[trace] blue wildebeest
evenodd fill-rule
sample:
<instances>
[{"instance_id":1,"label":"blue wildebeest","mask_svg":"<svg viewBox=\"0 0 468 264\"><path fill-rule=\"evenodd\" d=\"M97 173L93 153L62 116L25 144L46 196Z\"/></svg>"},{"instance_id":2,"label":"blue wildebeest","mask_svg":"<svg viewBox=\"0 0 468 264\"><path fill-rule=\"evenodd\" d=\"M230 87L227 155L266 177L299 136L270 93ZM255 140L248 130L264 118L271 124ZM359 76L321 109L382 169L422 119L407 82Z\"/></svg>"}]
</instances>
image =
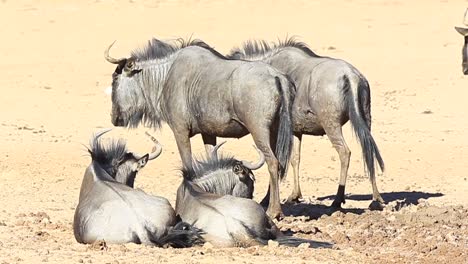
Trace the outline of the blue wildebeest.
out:
<instances>
[{"instance_id":1,"label":"blue wildebeest","mask_svg":"<svg viewBox=\"0 0 468 264\"><path fill-rule=\"evenodd\" d=\"M133 51L130 58L116 59L109 57L109 50L112 45L105 51L105 58L110 62L118 65L113 75L112 89L112 121L115 126L125 126L134 127L142 122L153 127L159 127L163 121L172 129L184 167L190 169L192 165L192 158L190 138L197 134L201 134L208 153L216 144L216 137L231 137L240 138L250 133L256 145L264 154L270 175L270 188L268 214L275 218L281 215L279 192L279 179L285 175L292 146L292 122L291 111L293 96L290 88L293 84L279 71L264 63L229 60L202 41L197 40L185 42L167 43L153 38L144 49Z\"/></svg>"},{"instance_id":2,"label":"blue wildebeest","mask_svg":"<svg viewBox=\"0 0 468 264\"><path fill-rule=\"evenodd\" d=\"M260 156L259 161L254 163L238 160L229 156L218 156L216 152L220 145L216 145L213 155L203 160L195 161L192 169L182 169L183 181L177 190L176 212L182 220L203 231L202 238L206 241L220 247L264 245L270 240L275 240L284 245L297 246L302 243L308 243L312 247L329 246L331 244L292 237L283 235L282 233L258 203L250 199L254 190L254 178L252 170L258 169L264 164L265 160L262 152L257 149Z\"/></svg>"},{"instance_id":3,"label":"blue wildebeest","mask_svg":"<svg viewBox=\"0 0 468 264\"><path fill-rule=\"evenodd\" d=\"M298 201L302 196L299 181L299 166L302 135L322 135L326 134L339 155L341 164L340 180L337 194L332 206L339 207L345 202L344 192L351 153L344 139L342 132L342 127L349 119L360 142L367 171L370 178L373 190L373 201L370 208L380 209L384 202L376 186L374 158L376 159L383 172L384 164L376 144L371 134L371 112L369 84L363 75L353 66L342 60L317 55L304 44L289 37L286 41L271 45L264 41L247 41L242 48L235 48L228 57L234 59L261 61L271 65L288 75L296 85L296 94L293 106L294 140L293 153L291 159L294 175L294 189L287 201Z\"/></svg>"},{"instance_id":4,"label":"blue wildebeest","mask_svg":"<svg viewBox=\"0 0 468 264\"><path fill-rule=\"evenodd\" d=\"M468 9L467 9L464 16L463 25L454 27L464 38L464 45L462 49L462 70L464 75L468 75Z\"/></svg>"},{"instance_id":5,"label":"blue wildebeest","mask_svg":"<svg viewBox=\"0 0 468 264\"><path fill-rule=\"evenodd\" d=\"M145 166L148 161L157 158L163 150L154 138L152 139L156 144L152 153L141 156L127 151L125 142L121 140L111 142L106 144L99 139L109 129L95 135L91 141L89 152L93 161L87 168L82 182L78 204L75 212L73 227L76 240L81 243L92 243L103 240L109 243L140 243L161 246L169 245L175 247L187 247L201 242L200 231L182 222L177 223L176 213L166 198L149 195L140 190L133 189L134 180L138 171Z\"/></svg>"}]
</instances>

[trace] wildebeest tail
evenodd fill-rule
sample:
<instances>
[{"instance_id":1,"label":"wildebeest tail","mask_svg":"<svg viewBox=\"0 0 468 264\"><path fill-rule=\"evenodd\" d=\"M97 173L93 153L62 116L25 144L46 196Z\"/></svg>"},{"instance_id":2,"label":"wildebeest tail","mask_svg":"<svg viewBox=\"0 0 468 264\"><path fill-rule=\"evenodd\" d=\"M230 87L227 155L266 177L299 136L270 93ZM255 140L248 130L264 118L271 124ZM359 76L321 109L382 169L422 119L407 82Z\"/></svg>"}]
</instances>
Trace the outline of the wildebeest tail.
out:
<instances>
[{"instance_id":1,"label":"wildebeest tail","mask_svg":"<svg viewBox=\"0 0 468 264\"><path fill-rule=\"evenodd\" d=\"M375 178L375 165L374 161L376 159L382 172L384 171L384 163L376 143L371 134L371 124L370 101L370 90L368 82L362 78L348 78L348 76L344 76L344 84L345 98L346 98L349 111L349 116L353 129L359 140L362 150L366 170L371 179Z\"/></svg>"},{"instance_id":2,"label":"wildebeest tail","mask_svg":"<svg viewBox=\"0 0 468 264\"><path fill-rule=\"evenodd\" d=\"M333 244L326 242L322 242L311 240L300 238L289 236L281 236L274 240L280 244L278 245L283 245L293 247L297 247L302 244L309 244L310 249L311 248L330 248L334 245Z\"/></svg>"},{"instance_id":3,"label":"wildebeest tail","mask_svg":"<svg viewBox=\"0 0 468 264\"><path fill-rule=\"evenodd\" d=\"M257 235L256 239L258 242L264 245L268 245L268 241L270 240L278 242L280 246L281 245L292 247L297 247L302 244L308 244L310 248L330 248L334 245L333 244L328 242L323 242L306 239L294 237L292 236L281 235L281 236L274 238L267 239L258 237Z\"/></svg>"},{"instance_id":4,"label":"wildebeest tail","mask_svg":"<svg viewBox=\"0 0 468 264\"><path fill-rule=\"evenodd\" d=\"M294 93L295 89L293 83L285 78L282 80L288 80L282 82L280 78L276 76L275 78L277 87L280 93L281 97L281 104L279 112L279 118L278 133L276 145L276 152L275 154L279 162L280 168L280 173L279 175L281 180L285 178L291 153L293 141L292 107L293 102L294 98Z\"/></svg>"},{"instance_id":5,"label":"wildebeest tail","mask_svg":"<svg viewBox=\"0 0 468 264\"><path fill-rule=\"evenodd\" d=\"M195 245L199 245L204 243L204 240L202 236L205 233L201 230L185 222L181 221L171 228L166 235L158 239L152 239L151 242L158 246L163 247L168 246L176 248L184 248L191 247Z\"/></svg>"}]
</instances>

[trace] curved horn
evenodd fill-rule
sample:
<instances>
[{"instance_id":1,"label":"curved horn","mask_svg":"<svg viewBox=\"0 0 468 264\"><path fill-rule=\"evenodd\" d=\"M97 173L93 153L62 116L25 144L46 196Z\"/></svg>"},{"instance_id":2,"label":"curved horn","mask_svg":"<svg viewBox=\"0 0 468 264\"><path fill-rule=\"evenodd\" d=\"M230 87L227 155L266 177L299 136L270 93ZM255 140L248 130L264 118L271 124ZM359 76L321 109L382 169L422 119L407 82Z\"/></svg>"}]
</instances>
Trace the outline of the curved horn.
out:
<instances>
[{"instance_id":1,"label":"curved horn","mask_svg":"<svg viewBox=\"0 0 468 264\"><path fill-rule=\"evenodd\" d=\"M217 159L218 156L217 153L219 149L222 145L226 143L226 141L222 141L224 142L219 143L215 146L211 152L211 158L213 159Z\"/></svg>"},{"instance_id":2,"label":"curved horn","mask_svg":"<svg viewBox=\"0 0 468 264\"><path fill-rule=\"evenodd\" d=\"M148 160L152 160L157 158L162 152L162 147L158 140L147 132L145 132L146 135L150 137L150 138L155 144L155 146L153 148L151 153L149 153L149 155ZM141 155L134 153L133 154L136 159L140 159L145 155Z\"/></svg>"},{"instance_id":3,"label":"curved horn","mask_svg":"<svg viewBox=\"0 0 468 264\"><path fill-rule=\"evenodd\" d=\"M113 64L118 64L122 61L126 59L125 58L117 59L110 57L109 52L111 48L115 43L116 41L113 42L113 43L109 45L109 46L104 52L104 56L107 61Z\"/></svg>"},{"instance_id":4,"label":"curved horn","mask_svg":"<svg viewBox=\"0 0 468 264\"><path fill-rule=\"evenodd\" d=\"M95 140L96 140L106 133L112 130L112 128L106 128L108 129L103 129L103 130L95 134L94 139Z\"/></svg>"},{"instance_id":5,"label":"curved horn","mask_svg":"<svg viewBox=\"0 0 468 264\"><path fill-rule=\"evenodd\" d=\"M253 164L247 161L242 160L242 165L251 170L256 170L260 168L265 162L265 157L263 153L254 145L253 145L256 150L258 153L260 157L259 161L257 163Z\"/></svg>"},{"instance_id":6,"label":"curved horn","mask_svg":"<svg viewBox=\"0 0 468 264\"><path fill-rule=\"evenodd\" d=\"M153 141L155 145L152 150L152 151L149 155L148 160L152 160L157 158L162 152L162 147L158 140L146 131L145 134Z\"/></svg>"}]
</instances>

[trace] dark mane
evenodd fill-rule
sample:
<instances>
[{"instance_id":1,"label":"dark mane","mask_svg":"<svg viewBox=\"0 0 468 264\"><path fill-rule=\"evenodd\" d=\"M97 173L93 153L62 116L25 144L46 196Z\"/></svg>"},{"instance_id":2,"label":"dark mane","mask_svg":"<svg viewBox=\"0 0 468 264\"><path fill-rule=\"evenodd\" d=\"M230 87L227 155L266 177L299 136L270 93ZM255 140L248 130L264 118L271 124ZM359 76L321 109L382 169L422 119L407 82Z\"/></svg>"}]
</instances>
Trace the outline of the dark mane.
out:
<instances>
[{"instance_id":1,"label":"dark mane","mask_svg":"<svg viewBox=\"0 0 468 264\"><path fill-rule=\"evenodd\" d=\"M302 51L308 55L312 57L318 57L308 46L308 45L303 42L297 41L294 37L290 37L285 39L284 41L279 40L278 43L273 43L269 44L266 40L249 40L243 43L242 47L234 48L227 57L231 59L240 59L238 55L243 55L248 58L249 57L263 56L272 51L277 50L282 48L291 47L296 48Z\"/></svg>"},{"instance_id":2,"label":"dark mane","mask_svg":"<svg viewBox=\"0 0 468 264\"><path fill-rule=\"evenodd\" d=\"M231 168L240 162L231 156L225 156L218 154L218 158L214 159L210 157L204 158L200 158L194 159L193 165L193 169L187 169L185 168L181 169L182 175L186 180L192 181L196 179L200 179L207 175L211 172L218 170Z\"/></svg>"},{"instance_id":3,"label":"dark mane","mask_svg":"<svg viewBox=\"0 0 468 264\"><path fill-rule=\"evenodd\" d=\"M112 139L108 142L103 142L99 137L104 133L100 133L92 137L90 143L90 147L88 150L91 156L92 160L104 167L112 166L124 158L127 152L126 144L125 140L121 139L115 140Z\"/></svg>"},{"instance_id":4,"label":"dark mane","mask_svg":"<svg viewBox=\"0 0 468 264\"><path fill-rule=\"evenodd\" d=\"M148 41L148 43L145 48L136 49L131 52L131 57L137 60L141 61L164 58L177 51L183 48L191 46L197 46L206 49L218 57L222 59L227 59L226 57L217 51L206 43L201 40L197 39L192 40L192 39L185 40L181 38L172 41L172 43L166 42L154 38Z\"/></svg>"}]
</instances>

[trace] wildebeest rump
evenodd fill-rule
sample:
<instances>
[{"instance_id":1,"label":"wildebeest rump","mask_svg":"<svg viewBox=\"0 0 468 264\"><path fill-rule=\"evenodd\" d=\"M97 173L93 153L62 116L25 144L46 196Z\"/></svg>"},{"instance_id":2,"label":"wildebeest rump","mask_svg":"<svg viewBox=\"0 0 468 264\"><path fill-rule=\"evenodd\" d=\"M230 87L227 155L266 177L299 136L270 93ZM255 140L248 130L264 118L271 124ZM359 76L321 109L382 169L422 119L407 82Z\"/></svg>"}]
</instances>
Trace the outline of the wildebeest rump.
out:
<instances>
[{"instance_id":1,"label":"wildebeest rump","mask_svg":"<svg viewBox=\"0 0 468 264\"><path fill-rule=\"evenodd\" d=\"M281 213L279 194L279 179L285 175L292 145L292 129L291 110L293 98L292 84L281 72L266 64L259 62L249 62L227 59L202 41L196 40L171 44L154 39L142 50L133 51L131 58L116 59L109 57L109 50L112 45L105 51L105 56L108 61L118 65L113 75L112 108L112 121L114 125L135 127L142 122L157 128L162 122L166 122L173 131L184 167L188 169L192 168L192 157L190 139L194 135L201 134L208 153L216 143L216 137L242 137L250 133L257 147L263 152L270 174L270 192L268 212L272 217L278 217Z\"/></svg>"},{"instance_id":2,"label":"wildebeest rump","mask_svg":"<svg viewBox=\"0 0 468 264\"><path fill-rule=\"evenodd\" d=\"M135 177L138 171L145 166L148 160L154 159L161 153L162 147L157 144L152 153L141 156L127 151L124 140L114 140L106 144L99 139L107 130L93 137L89 151L91 155L92 162L86 170L81 187L78 206L75 211L73 226L76 240L81 243L93 243L100 240L104 240L108 243L126 243L130 242L148 244L160 246L168 245L176 247L187 247L201 242L200 231L182 222L178 223L174 210L166 198L149 195L142 191L132 188Z\"/></svg>"},{"instance_id":3,"label":"wildebeest rump","mask_svg":"<svg viewBox=\"0 0 468 264\"><path fill-rule=\"evenodd\" d=\"M322 135L326 134L339 155L341 164L340 180L337 195L332 205L339 208L345 201L344 192L351 153L344 139L342 132L342 127L349 119L361 145L364 160L373 190L373 201L371 206L381 208L383 200L376 186L374 158L378 163L380 167L384 171L384 163L371 133L371 109L369 84L363 75L353 66L342 60L318 56L303 43L290 38L272 46L264 41L249 41L244 43L243 47L234 49L228 57L235 59L257 60L265 62L285 73L292 79L296 87L296 94L293 106L294 144L291 162L294 174L294 190L287 200L296 201L302 198L299 181L299 170L301 143L302 135Z\"/></svg>"},{"instance_id":4,"label":"wildebeest rump","mask_svg":"<svg viewBox=\"0 0 468 264\"><path fill-rule=\"evenodd\" d=\"M207 159L194 162L193 169L189 170L185 169L181 172L184 178L177 191L176 212L182 220L202 230L204 240L221 247L264 245L270 240L277 240L281 245L296 246L302 243L309 243L312 247L329 246L331 244L302 239L283 235L259 204L250 199L254 189L253 171L244 165L249 163L239 161L231 157L213 155ZM259 168L264 161L263 153L259 152L260 160L254 168Z\"/></svg>"}]
</instances>

